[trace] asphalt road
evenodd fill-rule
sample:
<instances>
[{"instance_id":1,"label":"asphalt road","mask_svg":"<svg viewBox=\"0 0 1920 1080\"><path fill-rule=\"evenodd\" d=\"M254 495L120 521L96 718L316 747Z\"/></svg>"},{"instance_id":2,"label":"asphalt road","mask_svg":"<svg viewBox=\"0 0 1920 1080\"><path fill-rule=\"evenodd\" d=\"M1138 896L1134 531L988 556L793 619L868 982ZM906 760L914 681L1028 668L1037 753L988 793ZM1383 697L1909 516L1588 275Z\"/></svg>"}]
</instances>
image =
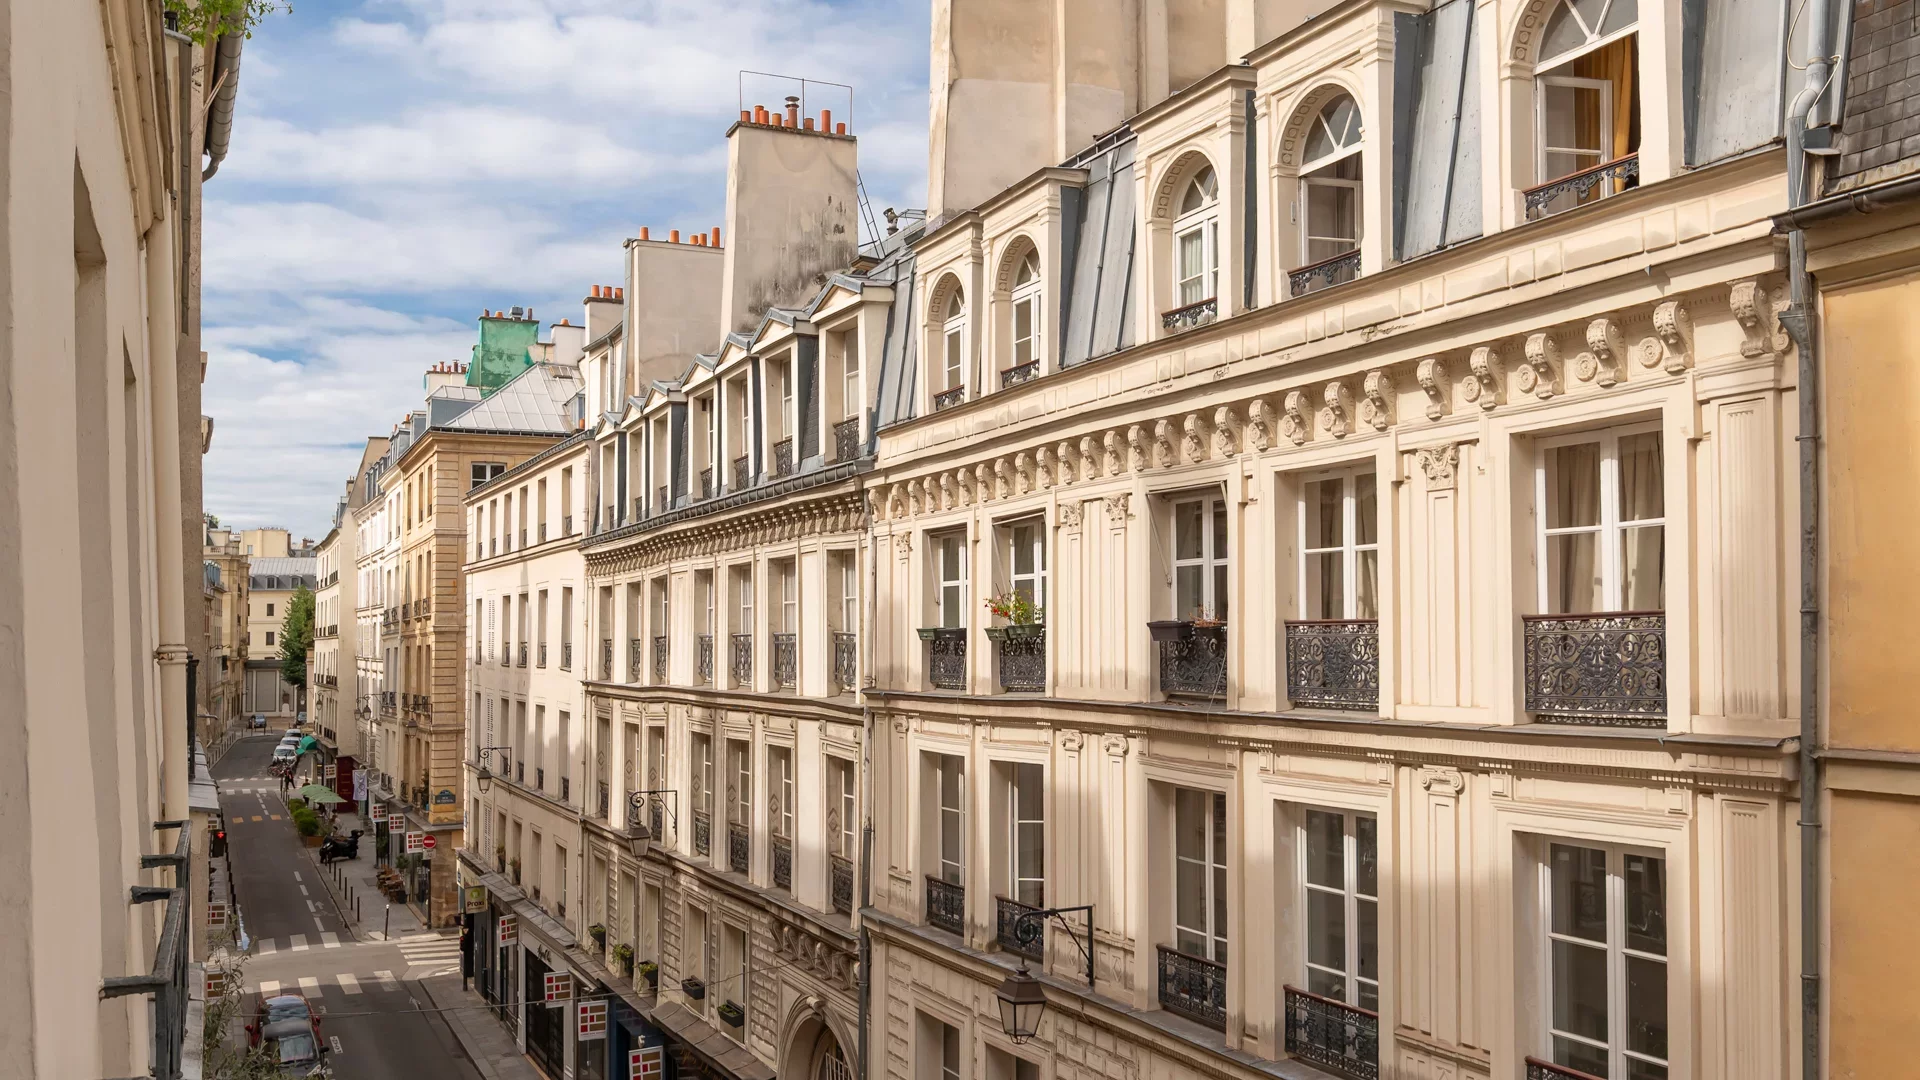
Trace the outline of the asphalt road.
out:
<instances>
[{"instance_id":1,"label":"asphalt road","mask_svg":"<svg viewBox=\"0 0 1920 1080\"><path fill-rule=\"evenodd\" d=\"M249 991L264 987L300 991L322 1012L321 1034L335 1047L329 1062L338 1080L481 1080L467 1057L416 981L459 969L458 937L430 933L395 941L358 941L335 904L316 864L292 827L278 779L268 773L268 760L281 732L271 729L268 734L243 738L211 769L218 784L229 841L229 855L243 927L252 942L244 976ZM370 838L364 839L360 859L372 859Z\"/></svg>"}]
</instances>

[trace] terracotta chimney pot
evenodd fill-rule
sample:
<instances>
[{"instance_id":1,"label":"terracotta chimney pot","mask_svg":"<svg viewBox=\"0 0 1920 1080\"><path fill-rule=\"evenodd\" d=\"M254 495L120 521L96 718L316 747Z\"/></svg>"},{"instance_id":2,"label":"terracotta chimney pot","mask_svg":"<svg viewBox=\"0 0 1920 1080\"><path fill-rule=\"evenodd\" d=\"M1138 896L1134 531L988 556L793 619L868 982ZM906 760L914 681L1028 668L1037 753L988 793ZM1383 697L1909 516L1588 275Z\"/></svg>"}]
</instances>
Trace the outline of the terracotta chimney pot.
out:
<instances>
[{"instance_id":1,"label":"terracotta chimney pot","mask_svg":"<svg viewBox=\"0 0 1920 1080\"><path fill-rule=\"evenodd\" d=\"M721 230L718 226L711 229L710 246L717 248L721 246Z\"/></svg>"},{"instance_id":2,"label":"terracotta chimney pot","mask_svg":"<svg viewBox=\"0 0 1920 1080\"><path fill-rule=\"evenodd\" d=\"M650 231L648 226L642 226L640 230L639 236L639 240L646 241L650 239Z\"/></svg>"},{"instance_id":3,"label":"terracotta chimney pot","mask_svg":"<svg viewBox=\"0 0 1920 1080\"><path fill-rule=\"evenodd\" d=\"M785 99L786 107L786 119L785 126L793 128L799 128L799 97L790 95Z\"/></svg>"},{"instance_id":4,"label":"terracotta chimney pot","mask_svg":"<svg viewBox=\"0 0 1920 1080\"><path fill-rule=\"evenodd\" d=\"M809 116L803 119L803 130L810 132L814 131L815 123L814 118Z\"/></svg>"},{"instance_id":5,"label":"terracotta chimney pot","mask_svg":"<svg viewBox=\"0 0 1920 1080\"><path fill-rule=\"evenodd\" d=\"M675 244L680 243L680 231L676 229L670 231L669 238L669 242Z\"/></svg>"},{"instance_id":6,"label":"terracotta chimney pot","mask_svg":"<svg viewBox=\"0 0 1920 1080\"><path fill-rule=\"evenodd\" d=\"M766 125L769 119L767 108L763 105L756 105L753 111L754 115L753 118L755 124Z\"/></svg>"},{"instance_id":7,"label":"terracotta chimney pot","mask_svg":"<svg viewBox=\"0 0 1920 1080\"><path fill-rule=\"evenodd\" d=\"M590 296L597 299L601 294L601 286L596 284L592 286Z\"/></svg>"},{"instance_id":8,"label":"terracotta chimney pot","mask_svg":"<svg viewBox=\"0 0 1920 1080\"><path fill-rule=\"evenodd\" d=\"M819 129L822 133L831 132L833 128L830 109L822 109L820 114Z\"/></svg>"},{"instance_id":9,"label":"terracotta chimney pot","mask_svg":"<svg viewBox=\"0 0 1920 1080\"><path fill-rule=\"evenodd\" d=\"M839 135L847 135L847 127L846 123L842 122L836 125L835 133Z\"/></svg>"},{"instance_id":10,"label":"terracotta chimney pot","mask_svg":"<svg viewBox=\"0 0 1920 1080\"><path fill-rule=\"evenodd\" d=\"M751 122L752 118L752 111L749 109L742 109L740 115L741 122Z\"/></svg>"}]
</instances>

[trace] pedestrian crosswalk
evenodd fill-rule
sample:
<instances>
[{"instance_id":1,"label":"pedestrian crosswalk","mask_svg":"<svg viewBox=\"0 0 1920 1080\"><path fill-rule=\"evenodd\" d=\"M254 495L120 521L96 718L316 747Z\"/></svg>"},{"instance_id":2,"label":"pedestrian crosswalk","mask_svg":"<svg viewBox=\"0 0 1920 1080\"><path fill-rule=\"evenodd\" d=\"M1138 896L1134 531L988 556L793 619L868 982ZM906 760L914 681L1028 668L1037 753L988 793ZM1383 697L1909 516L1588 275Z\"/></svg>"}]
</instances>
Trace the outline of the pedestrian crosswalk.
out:
<instances>
[{"instance_id":1,"label":"pedestrian crosswalk","mask_svg":"<svg viewBox=\"0 0 1920 1080\"><path fill-rule=\"evenodd\" d=\"M336 991L347 996L362 996L369 987L384 994L401 990L400 980L389 970L379 970L365 977L370 981L363 984L362 976L350 973L325 976L299 978L292 984L276 980L261 980L257 985L257 992L264 997L295 990L310 999L321 996L324 991Z\"/></svg>"},{"instance_id":2,"label":"pedestrian crosswalk","mask_svg":"<svg viewBox=\"0 0 1920 1080\"><path fill-rule=\"evenodd\" d=\"M425 977L458 972L460 960L459 938L430 934L399 939L397 943L408 964L409 977Z\"/></svg>"}]
</instances>

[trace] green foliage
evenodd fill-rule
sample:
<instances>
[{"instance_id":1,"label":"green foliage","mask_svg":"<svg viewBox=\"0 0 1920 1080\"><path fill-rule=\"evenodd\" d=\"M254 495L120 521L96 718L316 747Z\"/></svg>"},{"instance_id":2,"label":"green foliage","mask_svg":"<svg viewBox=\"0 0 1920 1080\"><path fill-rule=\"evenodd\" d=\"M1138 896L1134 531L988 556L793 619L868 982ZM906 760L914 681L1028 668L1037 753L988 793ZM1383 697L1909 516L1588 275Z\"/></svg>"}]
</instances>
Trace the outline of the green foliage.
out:
<instances>
[{"instance_id":1,"label":"green foliage","mask_svg":"<svg viewBox=\"0 0 1920 1080\"><path fill-rule=\"evenodd\" d=\"M275 1080L282 1075L270 1049L249 1047L239 1021L244 1015L251 996L243 988L246 956L222 947L205 962L209 970L219 970L224 976L225 993L207 1000L204 1013L203 1077L207 1080Z\"/></svg>"},{"instance_id":2,"label":"green foliage","mask_svg":"<svg viewBox=\"0 0 1920 1080\"><path fill-rule=\"evenodd\" d=\"M280 642L281 675L288 684L305 688L307 684L306 656L312 645L314 632L315 596L311 589L301 586L294 595L283 621Z\"/></svg>"},{"instance_id":3,"label":"green foliage","mask_svg":"<svg viewBox=\"0 0 1920 1080\"><path fill-rule=\"evenodd\" d=\"M289 13L293 10L290 0L163 0L163 10L176 17L178 30L197 44L204 45L212 43L224 32L237 31L250 40L255 26L268 15L282 11Z\"/></svg>"},{"instance_id":4,"label":"green foliage","mask_svg":"<svg viewBox=\"0 0 1920 1080\"><path fill-rule=\"evenodd\" d=\"M309 808L302 806L293 812L293 822L300 835L306 837L318 835L321 830L321 823L317 814Z\"/></svg>"},{"instance_id":5,"label":"green foliage","mask_svg":"<svg viewBox=\"0 0 1920 1080\"><path fill-rule=\"evenodd\" d=\"M987 600L986 605L991 615L1011 625L1032 625L1041 623L1044 618L1044 610L1034 604L1031 594L1018 590L1009 590Z\"/></svg>"}]
</instances>

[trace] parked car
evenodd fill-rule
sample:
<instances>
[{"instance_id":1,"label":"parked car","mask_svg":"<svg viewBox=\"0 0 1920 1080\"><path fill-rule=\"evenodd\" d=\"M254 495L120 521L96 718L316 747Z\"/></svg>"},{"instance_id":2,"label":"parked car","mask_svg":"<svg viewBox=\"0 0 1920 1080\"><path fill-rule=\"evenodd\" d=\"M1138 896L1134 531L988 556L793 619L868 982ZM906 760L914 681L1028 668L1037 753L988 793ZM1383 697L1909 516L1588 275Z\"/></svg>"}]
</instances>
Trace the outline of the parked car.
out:
<instances>
[{"instance_id":1,"label":"parked car","mask_svg":"<svg viewBox=\"0 0 1920 1080\"><path fill-rule=\"evenodd\" d=\"M261 996L257 1000L253 1017L246 1026L249 1036L250 1045L258 1046L272 1026L290 1021L296 1021L309 1025L316 1037L318 1033L318 1022L308 1001L303 995L296 992L287 992Z\"/></svg>"},{"instance_id":2,"label":"parked car","mask_svg":"<svg viewBox=\"0 0 1920 1080\"><path fill-rule=\"evenodd\" d=\"M290 762L297 760L298 755L294 743L283 742L274 749L271 758L272 763Z\"/></svg>"},{"instance_id":3,"label":"parked car","mask_svg":"<svg viewBox=\"0 0 1920 1080\"><path fill-rule=\"evenodd\" d=\"M324 1060L328 1047L319 1035L317 1023L311 1021L287 1020L268 1025L263 1032L262 1042L277 1065L280 1075L287 1077L329 1077L331 1073Z\"/></svg>"},{"instance_id":4,"label":"parked car","mask_svg":"<svg viewBox=\"0 0 1920 1080\"><path fill-rule=\"evenodd\" d=\"M264 714L255 713L250 720L250 727L253 729L264 730L267 726L267 720Z\"/></svg>"}]
</instances>

